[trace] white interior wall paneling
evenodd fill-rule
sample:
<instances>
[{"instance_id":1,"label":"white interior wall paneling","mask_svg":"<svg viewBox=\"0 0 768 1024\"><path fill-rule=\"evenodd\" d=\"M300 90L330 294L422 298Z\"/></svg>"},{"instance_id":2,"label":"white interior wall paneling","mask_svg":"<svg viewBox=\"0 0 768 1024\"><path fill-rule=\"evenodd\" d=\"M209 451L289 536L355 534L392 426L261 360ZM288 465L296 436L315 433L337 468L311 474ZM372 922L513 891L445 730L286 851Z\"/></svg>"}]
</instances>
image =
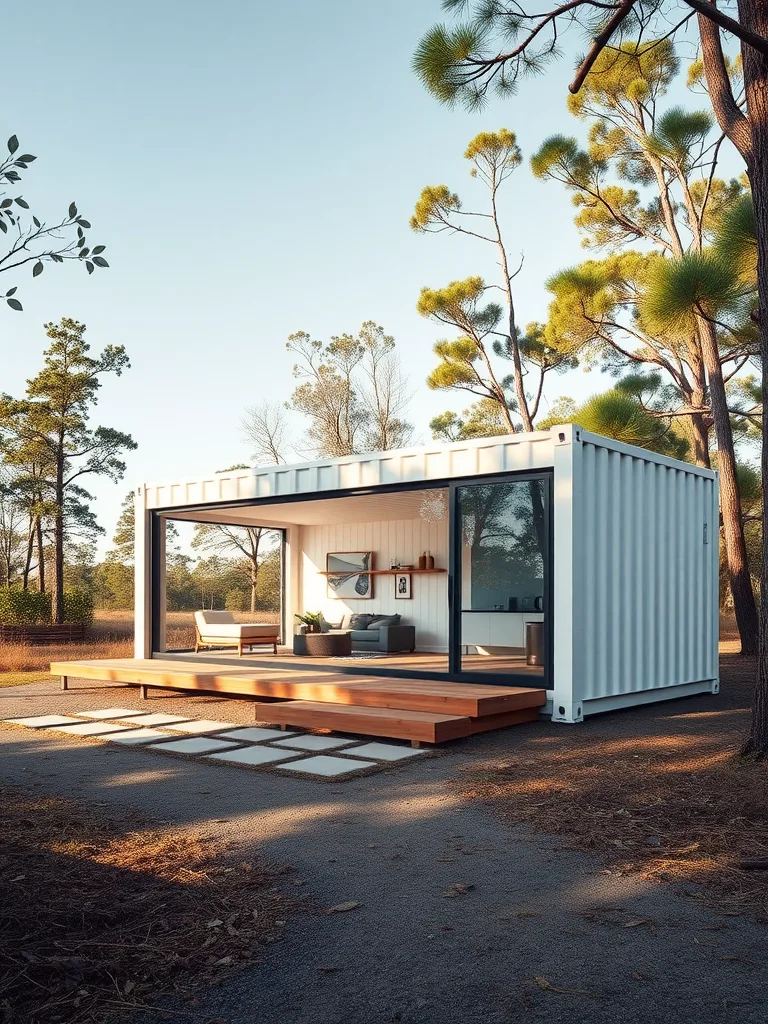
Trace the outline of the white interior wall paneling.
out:
<instances>
[{"instance_id":1,"label":"white interior wall paneling","mask_svg":"<svg viewBox=\"0 0 768 1024\"><path fill-rule=\"evenodd\" d=\"M354 551L374 551L373 568L388 569L392 559L417 566L419 555L428 549L434 557L436 567L447 569L448 563L448 517L433 525L421 519L302 527L301 606L293 611L321 611L329 621L337 621L348 612L391 614L400 613L404 623L415 625L417 650L445 652L448 647L448 573L412 576L412 600L395 599L395 578L391 576L373 576L373 599L345 600L329 597L326 578L317 573L326 571L326 553L331 552Z\"/></svg>"},{"instance_id":2,"label":"white interior wall paneling","mask_svg":"<svg viewBox=\"0 0 768 1024\"><path fill-rule=\"evenodd\" d=\"M717 520L713 521L715 480L585 443L582 453L582 494L583 498L581 580L573 583L583 605L583 666L574 666L574 684L583 700L717 679L717 639L711 607L717 600ZM705 523L708 543L704 543Z\"/></svg>"}]
</instances>

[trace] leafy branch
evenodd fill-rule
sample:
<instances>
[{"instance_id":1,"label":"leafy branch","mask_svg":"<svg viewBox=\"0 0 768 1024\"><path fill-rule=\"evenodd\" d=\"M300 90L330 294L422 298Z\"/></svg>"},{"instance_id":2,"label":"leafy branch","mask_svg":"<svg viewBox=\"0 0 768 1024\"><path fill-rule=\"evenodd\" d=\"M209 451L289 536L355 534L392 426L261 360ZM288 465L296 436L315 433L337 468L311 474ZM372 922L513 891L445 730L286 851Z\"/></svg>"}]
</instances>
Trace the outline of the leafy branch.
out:
<instances>
[{"instance_id":1,"label":"leafy branch","mask_svg":"<svg viewBox=\"0 0 768 1024\"><path fill-rule=\"evenodd\" d=\"M85 232L92 226L80 213L74 201L70 204L66 215L52 224L42 220L31 212L29 204L22 195L10 195L8 186L14 187L21 179L20 171L25 171L37 157L28 153L19 153L19 140L12 134L7 143L8 154L0 163L0 232L8 238L11 246L4 255L0 255L0 273L13 271L31 263L33 279L43 273L46 263L62 263L71 259L83 262L89 275L96 269L106 269L109 265L103 254L106 247L100 244L90 247ZM20 311L24 308L16 296L17 286L13 286L0 296L12 310Z\"/></svg>"}]
</instances>

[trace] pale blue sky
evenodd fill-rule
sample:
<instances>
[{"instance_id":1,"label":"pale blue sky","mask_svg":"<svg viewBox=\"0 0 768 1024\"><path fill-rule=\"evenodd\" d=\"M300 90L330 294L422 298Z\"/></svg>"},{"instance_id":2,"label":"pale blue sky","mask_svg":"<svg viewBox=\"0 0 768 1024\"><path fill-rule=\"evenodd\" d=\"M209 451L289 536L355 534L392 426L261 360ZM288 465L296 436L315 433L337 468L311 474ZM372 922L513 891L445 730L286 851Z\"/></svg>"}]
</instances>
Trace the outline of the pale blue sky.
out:
<instances>
[{"instance_id":1,"label":"pale blue sky","mask_svg":"<svg viewBox=\"0 0 768 1024\"><path fill-rule=\"evenodd\" d=\"M440 16L438 0L390 0L385 4L298 0L290 4L145 0L119 5L83 0L67 4L44 0L14 9L12 38L4 49L6 136L17 133L23 149L39 156L22 185L34 210L50 219L74 200L94 226L90 240L106 244L111 269L88 277L81 266L48 267L40 280L15 279L25 312L0 311L3 389L17 395L40 365L44 322L69 315L87 323L91 347L125 343L134 365L125 376L104 386L96 421L132 432L140 447L129 456L125 484L96 483L99 521L111 532L123 492L140 481L197 475L248 458L239 425L244 408L262 399L288 397L292 384L285 338L298 329L322 339L374 319L395 336L418 396L412 411L422 438L435 411L462 407L462 397L428 392L422 381L432 365L431 345L441 333L414 311L419 289L475 273L492 273L492 260L473 244L446 235L421 237L410 232L407 219L423 185L447 183L470 203L472 188L462 152L474 133L504 126L513 129L527 158L550 132L579 130L564 108L572 62L567 58L524 86L518 98L473 114L445 109L423 91L409 67L418 37ZM564 189L538 182L522 167L510 182L505 206L515 247L526 253L517 306L522 322L545 316L545 278L583 256ZM584 396L604 385L596 373L560 378L550 393Z\"/></svg>"}]
</instances>

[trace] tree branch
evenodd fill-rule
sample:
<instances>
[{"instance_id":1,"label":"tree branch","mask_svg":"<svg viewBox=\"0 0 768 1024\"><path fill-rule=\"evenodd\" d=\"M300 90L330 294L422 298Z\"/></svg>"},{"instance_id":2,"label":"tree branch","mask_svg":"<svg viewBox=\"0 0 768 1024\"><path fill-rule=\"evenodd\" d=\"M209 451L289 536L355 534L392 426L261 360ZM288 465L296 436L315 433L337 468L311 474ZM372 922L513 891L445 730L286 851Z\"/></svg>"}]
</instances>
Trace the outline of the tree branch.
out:
<instances>
[{"instance_id":1,"label":"tree branch","mask_svg":"<svg viewBox=\"0 0 768 1024\"><path fill-rule=\"evenodd\" d=\"M684 0L685 3L700 15L708 19L716 25L725 29L766 57L768 57L768 40L743 26L736 20L718 10L714 3L709 0Z\"/></svg>"},{"instance_id":2,"label":"tree branch","mask_svg":"<svg viewBox=\"0 0 768 1024\"><path fill-rule=\"evenodd\" d=\"M582 62L573 80L568 88L572 94L578 93L592 67L602 51L609 42L614 33L629 14L635 4L635 0L624 0L606 24L602 31L595 37L585 58Z\"/></svg>"}]
</instances>

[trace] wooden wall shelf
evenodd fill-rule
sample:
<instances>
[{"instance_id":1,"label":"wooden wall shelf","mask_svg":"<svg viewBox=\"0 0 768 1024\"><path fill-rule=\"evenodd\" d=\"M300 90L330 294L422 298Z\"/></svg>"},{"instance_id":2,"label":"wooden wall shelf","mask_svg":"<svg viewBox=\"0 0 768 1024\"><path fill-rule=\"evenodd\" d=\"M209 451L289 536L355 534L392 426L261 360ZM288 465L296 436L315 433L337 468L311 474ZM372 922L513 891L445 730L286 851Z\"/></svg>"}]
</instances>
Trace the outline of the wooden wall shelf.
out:
<instances>
[{"instance_id":1,"label":"wooden wall shelf","mask_svg":"<svg viewBox=\"0 0 768 1024\"><path fill-rule=\"evenodd\" d=\"M443 574L448 571L443 568L424 569L412 568L410 569L399 569L395 570L391 569L381 570L361 570L348 573L340 572L332 572L322 571L317 574L327 576L358 575L375 575L428 574Z\"/></svg>"}]
</instances>

